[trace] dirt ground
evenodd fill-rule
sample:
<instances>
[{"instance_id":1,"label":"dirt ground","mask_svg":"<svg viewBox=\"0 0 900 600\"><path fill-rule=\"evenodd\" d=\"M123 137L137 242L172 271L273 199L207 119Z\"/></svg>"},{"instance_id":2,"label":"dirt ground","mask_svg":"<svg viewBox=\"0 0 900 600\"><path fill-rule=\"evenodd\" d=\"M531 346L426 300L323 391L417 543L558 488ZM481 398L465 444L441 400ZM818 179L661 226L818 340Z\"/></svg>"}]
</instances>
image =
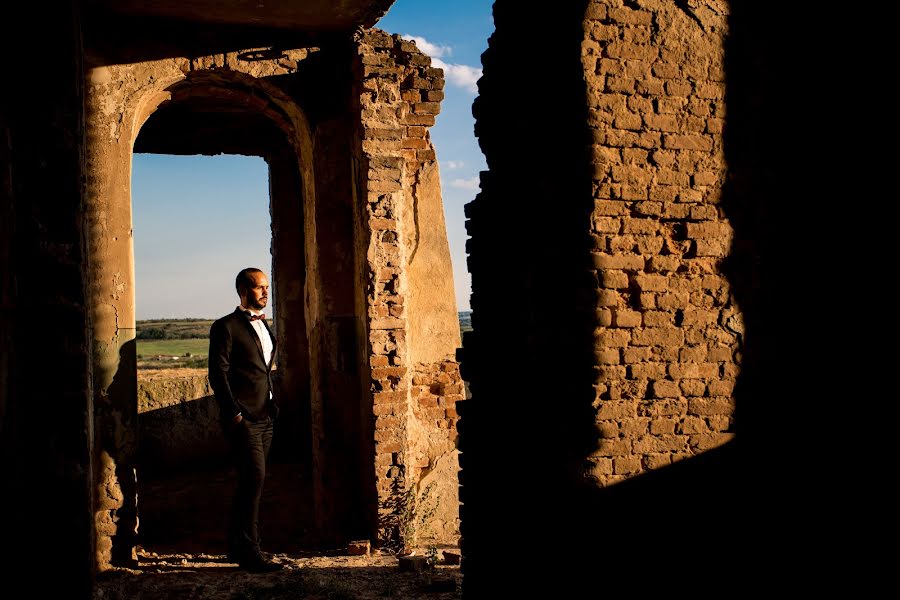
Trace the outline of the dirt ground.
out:
<instances>
[{"instance_id":1,"label":"dirt ground","mask_svg":"<svg viewBox=\"0 0 900 600\"><path fill-rule=\"evenodd\" d=\"M271 559L286 566L279 572L264 574L250 574L220 555L200 554L162 554L139 550L137 568L118 568L98 574L94 594L96 600L169 600L180 599L241 600L312 599L347 600L416 599L455 600L460 598L461 572L458 564L446 564L442 550L438 550L436 565L421 571L400 570L398 556L374 550L367 556L312 554L299 555L273 554ZM458 550L448 550L458 556Z\"/></svg>"}]
</instances>

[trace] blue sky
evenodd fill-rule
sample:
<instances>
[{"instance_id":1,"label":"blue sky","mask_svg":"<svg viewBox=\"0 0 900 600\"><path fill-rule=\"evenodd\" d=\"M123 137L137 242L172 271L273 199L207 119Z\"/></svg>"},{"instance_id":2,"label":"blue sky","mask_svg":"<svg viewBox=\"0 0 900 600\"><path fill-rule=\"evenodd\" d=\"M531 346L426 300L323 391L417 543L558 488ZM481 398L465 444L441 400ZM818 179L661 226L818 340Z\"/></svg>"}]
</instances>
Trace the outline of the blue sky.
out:
<instances>
[{"instance_id":1,"label":"blue sky","mask_svg":"<svg viewBox=\"0 0 900 600\"><path fill-rule=\"evenodd\" d=\"M234 275L244 266L257 266L271 272L267 165L261 158L223 155L193 157L135 154L133 161L132 195L136 282L136 312L138 320L157 318L214 318L231 311L238 301L233 286ZM433 65L445 69L445 99L431 135L441 169L443 199L459 310L469 310L470 278L466 270L464 207L478 192L478 173L487 167L475 137L471 106L476 94L475 82L480 75L481 55L493 30L492 0L397 0L376 27L415 40L420 49L431 56Z\"/></svg>"}]
</instances>

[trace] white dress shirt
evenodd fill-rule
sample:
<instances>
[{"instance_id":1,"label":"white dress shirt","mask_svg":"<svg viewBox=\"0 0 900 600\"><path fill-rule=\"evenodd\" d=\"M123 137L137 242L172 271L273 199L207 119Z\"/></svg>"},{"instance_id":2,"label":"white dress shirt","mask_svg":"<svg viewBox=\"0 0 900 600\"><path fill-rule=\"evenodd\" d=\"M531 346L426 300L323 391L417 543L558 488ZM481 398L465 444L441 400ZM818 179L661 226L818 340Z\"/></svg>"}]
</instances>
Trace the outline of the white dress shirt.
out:
<instances>
[{"instance_id":1,"label":"white dress shirt","mask_svg":"<svg viewBox=\"0 0 900 600\"><path fill-rule=\"evenodd\" d=\"M270 364L273 347L272 339L264 323L260 320L255 320L250 322L257 334L262 346L265 361L266 365ZM248 308L238 307L241 310L248 312L252 315L258 315L263 313L260 311Z\"/></svg>"}]
</instances>

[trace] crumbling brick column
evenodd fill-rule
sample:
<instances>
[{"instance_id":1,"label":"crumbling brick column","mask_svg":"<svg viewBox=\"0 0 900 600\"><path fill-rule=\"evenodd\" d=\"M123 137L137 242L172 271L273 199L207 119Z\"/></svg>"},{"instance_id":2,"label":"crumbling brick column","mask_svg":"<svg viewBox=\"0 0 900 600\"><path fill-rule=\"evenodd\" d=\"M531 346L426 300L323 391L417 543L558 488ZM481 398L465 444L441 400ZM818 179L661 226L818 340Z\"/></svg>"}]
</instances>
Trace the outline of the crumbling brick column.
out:
<instances>
[{"instance_id":1,"label":"crumbling brick column","mask_svg":"<svg viewBox=\"0 0 900 600\"><path fill-rule=\"evenodd\" d=\"M456 402L462 398L462 385L454 355L460 341L442 209L436 157L428 133L440 109L444 83L442 70L430 67L430 59L409 42L377 30L365 31L358 40L361 128L362 229L369 237L366 253L366 305L369 318L369 356L374 424L375 480L378 498L378 541L385 546L410 547L425 540L454 541L458 533L457 460L455 444Z\"/></svg>"}]
</instances>

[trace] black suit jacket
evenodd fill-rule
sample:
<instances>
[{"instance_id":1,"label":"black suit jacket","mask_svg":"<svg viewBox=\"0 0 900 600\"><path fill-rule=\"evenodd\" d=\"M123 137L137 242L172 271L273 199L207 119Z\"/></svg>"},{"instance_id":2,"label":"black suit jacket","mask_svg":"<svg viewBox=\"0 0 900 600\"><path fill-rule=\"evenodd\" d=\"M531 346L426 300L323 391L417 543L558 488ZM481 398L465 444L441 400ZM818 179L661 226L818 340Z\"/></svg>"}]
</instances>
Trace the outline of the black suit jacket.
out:
<instances>
[{"instance_id":1,"label":"black suit jacket","mask_svg":"<svg viewBox=\"0 0 900 600\"><path fill-rule=\"evenodd\" d=\"M277 342L267 322L263 321L273 343L271 360L266 364L261 343L250 320L239 308L233 312L215 321L210 330L208 370L209 380L219 407L221 419L227 422L239 413L251 421L259 421L268 416L277 417L278 407L272 396L271 370L274 360Z\"/></svg>"}]
</instances>

